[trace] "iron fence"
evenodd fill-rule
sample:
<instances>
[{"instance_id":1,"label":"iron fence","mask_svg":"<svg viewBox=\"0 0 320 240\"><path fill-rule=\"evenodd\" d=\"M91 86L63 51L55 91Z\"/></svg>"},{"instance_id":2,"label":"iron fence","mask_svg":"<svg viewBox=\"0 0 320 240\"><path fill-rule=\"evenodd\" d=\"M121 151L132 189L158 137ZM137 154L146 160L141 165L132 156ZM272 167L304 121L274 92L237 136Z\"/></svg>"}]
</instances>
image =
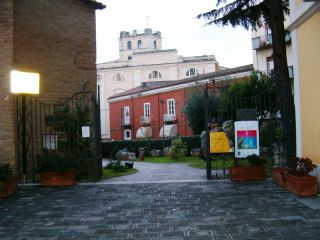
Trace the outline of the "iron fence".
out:
<instances>
[{"instance_id":1,"label":"iron fence","mask_svg":"<svg viewBox=\"0 0 320 240\"><path fill-rule=\"evenodd\" d=\"M209 85L208 83L204 90L204 109L205 109L207 133L205 136L209 139L210 126L221 126L230 140L231 147L234 147L234 133L233 122L241 120L257 120L259 124L260 154L266 159L265 165L269 174L273 165L284 165L286 156L285 142L286 140L283 133L283 129L279 99L276 93L275 85L273 83L255 92L257 94L249 95L250 91L247 92L247 96L240 91L236 90L228 95L230 86L215 86L214 81ZM207 178L223 178L227 177L229 173L230 161L233 157L234 153L228 153L224 154L206 154L207 166ZM209 141L207 145L209 148ZM203 150L209 152L209 150Z\"/></svg>"},{"instance_id":2,"label":"iron fence","mask_svg":"<svg viewBox=\"0 0 320 240\"><path fill-rule=\"evenodd\" d=\"M17 147L20 182L24 183L37 181L37 171L42 161L45 161L48 157L63 156L68 159L69 164L71 161L80 178L97 179L102 175L102 161L100 131L100 116L99 97L90 91L88 85L85 84L82 91L74 94L71 98L53 104L49 104L39 101L36 97L23 95L16 98L16 105L17 137Z\"/></svg>"}]
</instances>

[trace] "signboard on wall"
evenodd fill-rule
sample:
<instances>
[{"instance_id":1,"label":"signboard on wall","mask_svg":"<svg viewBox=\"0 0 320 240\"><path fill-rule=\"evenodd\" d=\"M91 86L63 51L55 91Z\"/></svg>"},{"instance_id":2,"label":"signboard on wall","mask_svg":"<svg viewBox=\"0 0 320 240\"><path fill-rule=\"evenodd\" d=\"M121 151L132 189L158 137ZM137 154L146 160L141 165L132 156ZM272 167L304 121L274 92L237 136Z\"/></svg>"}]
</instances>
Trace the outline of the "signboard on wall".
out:
<instances>
[{"instance_id":1,"label":"signboard on wall","mask_svg":"<svg viewBox=\"0 0 320 240\"><path fill-rule=\"evenodd\" d=\"M259 130L258 121L239 121L235 122L235 157L238 158L244 158L250 155L254 154L259 156Z\"/></svg>"}]
</instances>

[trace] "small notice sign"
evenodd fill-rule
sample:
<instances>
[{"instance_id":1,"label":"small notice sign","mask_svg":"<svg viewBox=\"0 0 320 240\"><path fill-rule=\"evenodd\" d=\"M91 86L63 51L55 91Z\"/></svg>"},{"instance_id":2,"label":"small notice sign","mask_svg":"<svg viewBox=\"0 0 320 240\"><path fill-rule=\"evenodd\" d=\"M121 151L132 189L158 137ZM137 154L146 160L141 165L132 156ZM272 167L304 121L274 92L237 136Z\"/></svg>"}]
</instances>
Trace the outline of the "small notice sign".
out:
<instances>
[{"instance_id":1,"label":"small notice sign","mask_svg":"<svg viewBox=\"0 0 320 240\"><path fill-rule=\"evenodd\" d=\"M82 138L89 138L90 136L90 127L88 126L82 126Z\"/></svg>"}]
</instances>

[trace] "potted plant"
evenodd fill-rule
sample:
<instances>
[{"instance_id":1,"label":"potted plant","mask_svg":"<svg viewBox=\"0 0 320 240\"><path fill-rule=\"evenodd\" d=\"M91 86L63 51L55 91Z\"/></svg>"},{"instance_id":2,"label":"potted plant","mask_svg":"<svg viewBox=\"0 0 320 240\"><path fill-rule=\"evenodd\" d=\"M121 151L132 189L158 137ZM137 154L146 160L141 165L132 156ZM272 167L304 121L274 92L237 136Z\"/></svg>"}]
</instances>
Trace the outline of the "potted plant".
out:
<instances>
[{"instance_id":1,"label":"potted plant","mask_svg":"<svg viewBox=\"0 0 320 240\"><path fill-rule=\"evenodd\" d=\"M278 185L282 187L285 187L286 181L285 175L288 171L288 168L287 168L283 166L279 166L277 167L273 167L272 170L272 181Z\"/></svg>"},{"instance_id":2,"label":"potted plant","mask_svg":"<svg viewBox=\"0 0 320 240\"><path fill-rule=\"evenodd\" d=\"M0 198L4 198L9 196L14 193L18 190L18 177L16 176L14 176L13 171L9 164L0 164Z\"/></svg>"},{"instance_id":3,"label":"potted plant","mask_svg":"<svg viewBox=\"0 0 320 240\"><path fill-rule=\"evenodd\" d=\"M65 186L71 186L76 184L76 178L75 165L73 160L71 156L67 154L59 152L49 152L51 153L46 152L43 156L38 158L38 172L40 173L41 185L46 187Z\"/></svg>"},{"instance_id":4,"label":"potted plant","mask_svg":"<svg viewBox=\"0 0 320 240\"><path fill-rule=\"evenodd\" d=\"M312 196L317 195L317 177L313 176L310 176L309 173L316 168L316 167L309 158L296 158L296 165L295 169L291 170L288 170L288 171L284 173L285 177L285 186L287 190L299 196Z\"/></svg>"},{"instance_id":5,"label":"potted plant","mask_svg":"<svg viewBox=\"0 0 320 240\"><path fill-rule=\"evenodd\" d=\"M240 159L235 159L235 161L234 166L230 168L230 177L231 181L260 181L265 179L265 168L263 165L263 159L260 157L256 155L251 155L242 160L246 162L246 165L242 164L242 165L239 163Z\"/></svg>"}]
</instances>

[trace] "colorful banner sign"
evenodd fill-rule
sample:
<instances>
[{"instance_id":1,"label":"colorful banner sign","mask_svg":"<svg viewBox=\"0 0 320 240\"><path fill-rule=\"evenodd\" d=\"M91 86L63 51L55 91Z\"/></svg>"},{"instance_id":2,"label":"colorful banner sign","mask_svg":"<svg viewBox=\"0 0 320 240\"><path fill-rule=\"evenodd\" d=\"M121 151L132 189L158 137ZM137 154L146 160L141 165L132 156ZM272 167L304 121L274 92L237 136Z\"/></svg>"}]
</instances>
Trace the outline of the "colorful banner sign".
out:
<instances>
[{"instance_id":1,"label":"colorful banner sign","mask_svg":"<svg viewBox=\"0 0 320 240\"><path fill-rule=\"evenodd\" d=\"M248 156L254 154L259 156L259 134L258 121L239 121L235 122L235 157L239 158L243 158Z\"/></svg>"},{"instance_id":2,"label":"colorful banner sign","mask_svg":"<svg viewBox=\"0 0 320 240\"><path fill-rule=\"evenodd\" d=\"M257 131L255 130L238 130L237 133L237 139L238 149L256 149L257 147Z\"/></svg>"}]
</instances>

